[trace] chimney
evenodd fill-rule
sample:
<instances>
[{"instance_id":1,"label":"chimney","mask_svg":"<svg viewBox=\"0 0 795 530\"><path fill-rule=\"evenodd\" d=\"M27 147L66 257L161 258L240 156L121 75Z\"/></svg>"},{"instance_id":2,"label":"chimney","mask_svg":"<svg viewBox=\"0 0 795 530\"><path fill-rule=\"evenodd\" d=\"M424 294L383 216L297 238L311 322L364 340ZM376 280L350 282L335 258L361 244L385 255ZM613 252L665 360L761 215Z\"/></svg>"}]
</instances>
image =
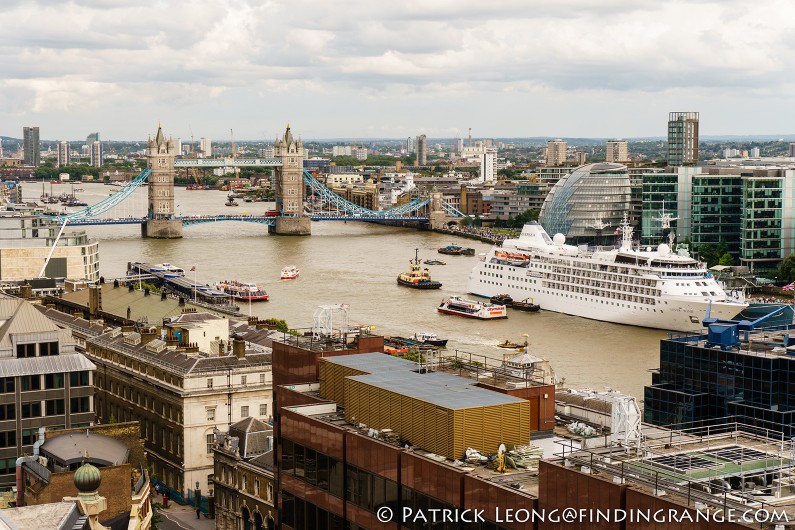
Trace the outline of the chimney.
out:
<instances>
[{"instance_id":1,"label":"chimney","mask_svg":"<svg viewBox=\"0 0 795 530\"><path fill-rule=\"evenodd\" d=\"M245 349L246 345L245 341L237 338L233 339L233 352L235 356L239 359L243 359L245 356Z\"/></svg>"}]
</instances>

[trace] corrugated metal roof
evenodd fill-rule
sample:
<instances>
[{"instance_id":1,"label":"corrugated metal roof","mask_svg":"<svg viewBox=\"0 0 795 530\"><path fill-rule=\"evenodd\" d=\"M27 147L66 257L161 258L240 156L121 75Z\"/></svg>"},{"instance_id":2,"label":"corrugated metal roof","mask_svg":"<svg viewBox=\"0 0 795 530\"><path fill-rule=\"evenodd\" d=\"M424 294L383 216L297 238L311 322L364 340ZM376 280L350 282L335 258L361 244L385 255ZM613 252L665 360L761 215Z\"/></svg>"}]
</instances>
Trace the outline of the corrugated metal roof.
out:
<instances>
[{"instance_id":1,"label":"corrugated metal roof","mask_svg":"<svg viewBox=\"0 0 795 530\"><path fill-rule=\"evenodd\" d=\"M0 377L11 377L29 375L44 374L90 370L96 370L96 366L81 353L41 357L4 359L0 364Z\"/></svg>"},{"instance_id":2,"label":"corrugated metal roof","mask_svg":"<svg viewBox=\"0 0 795 530\"><path fill-rule=\"evenodd\" d=\"M326 362L330 362L367 372L367 375L349 377L354 380L450 409L461 409L521 402L526 400L477 387L477 381L442 372L419 373L417 363L377 352L325 358Z\"/></svg>"},{"instance_id":3,"label":"corrugated metal roof","mask_svg":"<svg viewBox=\"0 0 795 530\"><path fill-rule=\"evenodd\" d=\"M512 396L480 388L455 379L462 379L467 382L471 380L436 372L432 372L423 374L411 372L396 371L391 373L381 373L350 377L350 379L417 399L448 409L462 409L524 402L525 400Z\"/></svg>"}]
</instances>

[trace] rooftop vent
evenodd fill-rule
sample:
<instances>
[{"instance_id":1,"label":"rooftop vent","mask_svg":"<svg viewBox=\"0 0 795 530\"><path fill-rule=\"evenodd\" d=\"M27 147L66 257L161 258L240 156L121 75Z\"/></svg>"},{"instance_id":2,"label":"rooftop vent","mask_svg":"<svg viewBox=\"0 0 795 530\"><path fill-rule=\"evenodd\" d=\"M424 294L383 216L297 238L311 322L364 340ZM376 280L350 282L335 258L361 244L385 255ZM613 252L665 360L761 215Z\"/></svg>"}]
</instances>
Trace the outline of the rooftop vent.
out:
<instances>
[{"instance_id":1,"label":"rooftop vent","mask_svg":"<svg viewBox=\"0 0 795 530\"><path fill-rule=\"evenodd\" d=\"M113 328L110 332L110 336L111 338L115 338L119 336L122 332L122 328L120 327L115 327L117 328Z\"/></svg>"}]
</instances>

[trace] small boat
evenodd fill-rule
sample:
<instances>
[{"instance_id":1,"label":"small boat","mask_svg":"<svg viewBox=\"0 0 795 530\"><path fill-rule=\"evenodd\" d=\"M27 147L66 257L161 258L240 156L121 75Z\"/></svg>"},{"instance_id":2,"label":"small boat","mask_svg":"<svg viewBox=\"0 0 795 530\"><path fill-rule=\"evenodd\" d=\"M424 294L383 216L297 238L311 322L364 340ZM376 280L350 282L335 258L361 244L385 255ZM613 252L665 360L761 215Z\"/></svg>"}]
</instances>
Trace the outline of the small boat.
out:
<instances>
[{"instance_id":1,"label":"small boat","mask_svg":"<svg viewBox=\"0 0 795 530\"><path fill-rule=\"evenodd\" d=\"M282 269L280 279L283 280L291 280L296 278L300 275L300 270L294 265L290 265Z\"/></svg>"},{"instance_id":2,"label":"small boat","mask_svg":"<svg viewBox=\"0 0 795 530\"><path fill-rule=\"evenodd\" d=\"M460 250L460 255L473 256L475 255L475 249L471 248L464 248Z\"/></svg>"},{"instance_id":3,"label":"small boat","mask_svg":"<svg viewBox=\"0 0 795 530\"><path fill-rule=\"evenodd\" d=\"M424 333L415 333L412 339L419 343L444 348L449 340L447 339L439 339L435 333L429 333Z\"/></svg>"},{"instance_id":4,"label":"small boat","mask_svg":"<svg viewBox=\"0 0 795 530\"><path fill-rule=\"evenodd\" d=\"M217 282L215 285L215 289L226 293L238 299L248 301L269 301L269 296L265 290L260 288L254 283L241 282L236 280Z\"/></svg>"},{"instance_id":5,"label":"small boat","mask_svg":"<svg viewBox=\"0 0 795 530\"><path fill-rule=\"evenodd\" d=\"M534 303L532 298L527 298L521 301L514 301L510 295L506 294L501 294L490 297L490 302L496 304L502 304L514 309L531 312L536 312L540 310L540 306Z\"/></svg>"},{"instance_id":6,"label":"small boat","mask_svg":"<svg viewBox=\"0 0 795 530\"><path fill-rule=\"evenodd\" d=\"M421 262L418 257L418 249L415 249L415 258L410 261L410 271L400 273L397 278L398 285L418 289L437 289L441 287L442 283L431 279L430 271L426 268L422 269L420 265Z\"/></svg>"},{"instance_id":7,"label":"small boat","mask_svg":"<svg viewBox=\"0 0 795 530\"><path fill-rule=\"evenodd\" d=\"M75 188L74 191L77 192L83 192L86 191L82 188Z\"/></svg>"},{"instance_id":8,"label":"small boat","mask_svg":"<svg viewBox=\"0 0 795 530\"><path fill-rule=\"evenodd\" d=\"M453 255L460 255L461 253L462 247L452 244L445 247L438 248L438 252L442 254Z\"/></svg>"},{"instance_id":9,"label":"small boat","mask_svg":"<svg viewBox=\"0 0 795 530\"><path fill-rule=\"evenodd\" d=\"M240 205L233 199L229 199L231 200L226 201L225 206L236 206Z\"/></svg>"},{"instance_id":10,"label":"small boat","mask_svg":"<svg viewBox=\"0 0 795 530\"><path fill-rule=\"evenodd\" d=\"M423 263L427 265L446 265L446 262L440 260L430 259L426 259Z\"/></svg>"},{"instance_id":11,"label":"small boat","mask_svg":"<svg viewBox=\"0 0 795 530\"><path fill-rule=\"evenodd\" d=\"M500 304L504 305L509 306L514 302L511 296L507 294L500 294L491 297L490 302L494 304Z\"/></svg>"},{"instance_id":12,"label":"small boat","mask_svg":"<svg viewBox=\"0 0 795 530\"><path fill-rule=\"evenodd\" d=\"M540 305L534 303L533 298L527 298L519 302L513 301L510 305L510 307L521 311L534 312L538 312L540 309Z\"/></svg>"},{"instance_id":13,"label":"small boat","mask_svg":"<svg viewBox=\"0 0 795 530\"><path fill-rule=\"evenodd\" d=\"M498 347L505 348L513 349L524 348L528 345L528 342L525 340L524 344L520 343L515 343L508 340L505 340L505 341L497 344Z\"/></svg>"},{"instance_id":14,"label":"small boat","mask_svg":"<svg viewBox=\"0 0 795 530\"><path fill-rule=\"evenodd\" d=\"M475 301L462 298L458 296L454 296L443 300L437 308L437 311L447 314L451 314L484 320L507 318L507 309L505 305L500 305Z\"/></svg>"},{"instance_id":15,"label":"small boat","mask_svg":"<svg viewBox=\"0 0 795 530\"><path fill-rule=\"evenodd\" d=\"M408 353L408 347L400 347L384 345L384 352L393 355Z\"/></svg>"}]
</instances>

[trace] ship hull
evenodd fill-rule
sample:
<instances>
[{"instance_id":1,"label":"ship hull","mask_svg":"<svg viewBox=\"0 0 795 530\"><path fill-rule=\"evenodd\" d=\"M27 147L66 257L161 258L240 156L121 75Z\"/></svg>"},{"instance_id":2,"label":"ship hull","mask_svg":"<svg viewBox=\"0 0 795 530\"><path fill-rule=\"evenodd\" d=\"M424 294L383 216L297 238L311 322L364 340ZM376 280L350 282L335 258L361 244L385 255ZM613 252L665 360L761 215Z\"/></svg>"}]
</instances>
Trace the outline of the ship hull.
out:
<instances>
[{"instance_id":1,"label":"ship hull","mask_svg":"<svg viewBox=\"0 0 795 530\"><path fill-rule=\"evenodd\" d=\"M468 293L487 298L506 293L515 299L533 298L535 303L548 311L556 312L600 321L673 331L690 331L702 329L701 322L706 315L709 302L705 300L697 300L674 297L662 298L655 306L628 303L605 299L601 297L579 294L575 303L570 293L540 288L532 289L511 287L507 285L491 285L482 277L475 273L470 276L467 287ZM724 319L731 319L745 307L744 305L721 302L712 302L710 316ZM516 273L524 275L527 269L517 268Z\"/></svg>"},{"instance_id":2,"label":"ship hull","mask_svg":"<svg viewBox=\"0 0 795 530\"><path fill-rule=\"evenodd\" d=\"M397 278L398 285L415 289L428 290L441 288L442 285L441 282L432 281L428 282L413 282L400 279L402 278Z\"/></svg>"},{"instance_id":3,"label":"ship hull","mask_svg":"<svg viewBox=\"0 0 795 530\"><path fill-rule=\"evenodd\" d=\"M441 313L460 316L480 320L491 320L502 319L507 318L507 315L493 316L482 316L476 313L469 313L455 310L447 308L442 308L440 307L436 309Z\"/></svg>"}]
</instances>

